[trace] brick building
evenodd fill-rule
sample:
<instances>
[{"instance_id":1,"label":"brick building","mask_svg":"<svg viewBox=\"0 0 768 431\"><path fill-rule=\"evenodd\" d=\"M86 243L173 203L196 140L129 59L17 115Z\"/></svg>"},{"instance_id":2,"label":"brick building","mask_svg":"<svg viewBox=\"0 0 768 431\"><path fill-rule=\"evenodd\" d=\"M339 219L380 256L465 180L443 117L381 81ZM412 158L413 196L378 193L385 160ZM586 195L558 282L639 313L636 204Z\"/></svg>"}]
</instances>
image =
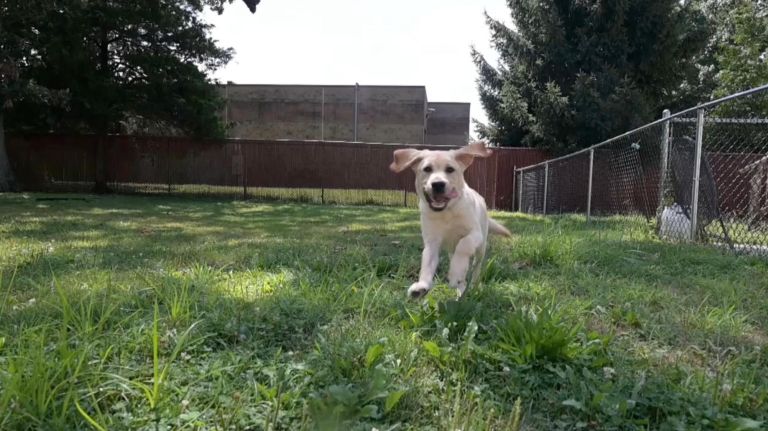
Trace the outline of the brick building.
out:
<instances>
[{"instance_id":1,"label":"brick building","mask_svg":"<svg viewBox=\"0 0 768 431\"><path fill-rule=\"evenodd\" d=\"M221 87L222 94L226 101L223 117L229 126L228 134L230 138L317 140L443 145L465 145L469 137L469 103L434 103L427 100L426 88L422 86L376 86L266 85L236 84L230 83Z\"/></svg>"}]
</instances>

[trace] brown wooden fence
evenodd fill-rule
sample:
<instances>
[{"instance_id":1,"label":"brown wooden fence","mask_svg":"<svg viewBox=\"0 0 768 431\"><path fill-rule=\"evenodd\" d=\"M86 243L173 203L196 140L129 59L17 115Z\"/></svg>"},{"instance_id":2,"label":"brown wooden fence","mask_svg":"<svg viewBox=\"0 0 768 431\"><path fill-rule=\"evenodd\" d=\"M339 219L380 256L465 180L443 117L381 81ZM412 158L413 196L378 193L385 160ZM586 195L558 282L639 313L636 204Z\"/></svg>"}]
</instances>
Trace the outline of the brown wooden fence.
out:
<instances>
[{"instance_id":1,"label":"brown wooden fence","mask_svg":"<svg viewBox=\"0 0 768 431\"><path fill-rule=\"evenodd\" d=\"M10 159L19 184L24 191L51 192L88 192L101 189L118 193L152 193L210 195L324 202L415 205L413 172L408 171L397 176L388 170L393 151L403 145L313 141L210 140L164 137L35 135L9 137L7 144ZM534 164L546 159L546 154L540 150L516 148L498 148L490 158L477 160L465 173L468 183L485 197L489 207L497 209L513 209L515 202L514 168ZM446 149L442 147L417 146L426 149Z\"/></svg>"}]
</instances>

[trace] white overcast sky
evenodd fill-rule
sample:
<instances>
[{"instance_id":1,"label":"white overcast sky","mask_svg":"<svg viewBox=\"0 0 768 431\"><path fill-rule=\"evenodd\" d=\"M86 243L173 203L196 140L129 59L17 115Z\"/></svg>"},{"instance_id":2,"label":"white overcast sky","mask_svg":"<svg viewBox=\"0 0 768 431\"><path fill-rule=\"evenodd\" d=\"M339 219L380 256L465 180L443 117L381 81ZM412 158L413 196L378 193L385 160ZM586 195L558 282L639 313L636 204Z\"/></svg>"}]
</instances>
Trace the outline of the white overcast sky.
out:
<instances>
[{"instance_id":1,"label":"white overcast sky","mask_svg":"<svg viewBox=\"0 0 768 431\"><path fill-rule=\"evenodd\" d=\"M216 73L214 77L225 82L268 84L308 84L351 85L357 82L363 85L425 85L429 101L471 102L471 117L482 120L486 118L479 101L475 83L477 74L470 56L470 46L474 45L495 65L498 57L490 47L489 32L484 20L484 9L493 17L510 23L506 0L262 0L255 14L251 15L241 0L235 0L220 16L206 11L206 21L215 25L212 35L221 45L234 48L236 53L230 64Z\"/></svg>"}]
</instances>

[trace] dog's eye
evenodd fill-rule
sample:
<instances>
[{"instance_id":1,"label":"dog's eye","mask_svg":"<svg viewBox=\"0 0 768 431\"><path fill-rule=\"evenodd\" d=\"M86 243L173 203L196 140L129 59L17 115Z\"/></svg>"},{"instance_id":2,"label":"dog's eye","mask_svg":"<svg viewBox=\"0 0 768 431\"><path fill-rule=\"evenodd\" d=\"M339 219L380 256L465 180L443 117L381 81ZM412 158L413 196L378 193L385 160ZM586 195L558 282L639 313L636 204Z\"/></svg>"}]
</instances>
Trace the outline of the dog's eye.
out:
<instances>
[{"instance_id":1,"label":"dog's eye","mask_svg":"<svg viewBox=\"0 0 768 431\"><path fill-rule=\"evenodd\" d=\"M425 167L424 167L423 171L429 173L431 173L433 170L431 166L427 166Z\"/></svg>"},{"instance_id":2,"label":"dog's eye","mask_svg":"<svg viewBox=\"0 0 768 431\"><path fill-rule=\"evenodd\" d=\"M449 174L454 172L455 170L456 169L450 166L448 166L445 171L447 172L445 173L449 173Z\"/></svg>"}]
</instances>

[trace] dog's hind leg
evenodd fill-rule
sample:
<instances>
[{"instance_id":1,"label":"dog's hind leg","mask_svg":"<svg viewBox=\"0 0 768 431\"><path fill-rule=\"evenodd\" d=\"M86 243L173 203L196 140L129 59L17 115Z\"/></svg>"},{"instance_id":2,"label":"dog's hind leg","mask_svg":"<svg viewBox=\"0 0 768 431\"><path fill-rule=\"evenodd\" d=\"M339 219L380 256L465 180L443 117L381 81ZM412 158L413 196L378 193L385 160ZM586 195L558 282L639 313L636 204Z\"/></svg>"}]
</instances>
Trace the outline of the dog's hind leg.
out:
<instances>
[{"instance_id":1,"label":"dog's hind leg","mask_svg":"<svg viewBox=\"0 0 768 431\"><path fill-rule=\"evenodd\" d=\"M483 243L478 249L473 259L472 266L472 275L468 287L472 288L476 286L477 284L483 269L487 243Z\"/></svg>"}]
</instances>

